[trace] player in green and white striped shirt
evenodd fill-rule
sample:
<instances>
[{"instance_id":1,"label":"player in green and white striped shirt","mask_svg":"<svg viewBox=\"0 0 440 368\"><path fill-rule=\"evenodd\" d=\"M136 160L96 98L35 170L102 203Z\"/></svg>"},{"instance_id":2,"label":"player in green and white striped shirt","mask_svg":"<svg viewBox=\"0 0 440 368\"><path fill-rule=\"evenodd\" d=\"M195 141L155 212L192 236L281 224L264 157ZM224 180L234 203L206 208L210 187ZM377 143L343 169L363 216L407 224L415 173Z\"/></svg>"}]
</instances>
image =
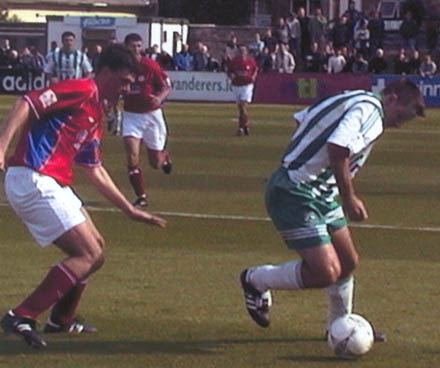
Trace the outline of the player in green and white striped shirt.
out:
<instances>
[{"instance_id":1,"label":"player in green and white striped shirt","mask_svg":"<svg viewBox=\"0 0 440 368\"><path fill-rule=\"evenodd\" d=\"M386 128L397 127L417 116L423 116L424 104L422 95L416 85L407 78L390 83L379 96L363 90L349 91L325 99L306 109L296 113L294 117L299 125L282 159L281 167L271 176L266 189L266 207L272 220L288 247L300 255L301 259L278 265L266 265L245 269L240 276L248 311L257 324L266 328L270 323L269 308L271 304L270 290L292 290L310 288L326 288L329 299L328 325L336 318L352 311L354 276L359 257L348 228L345 214L351 221L362 221L368 217L365 205L355 192L352 179L365 162L375 142ZM384 341L386 335L376 332L375 341ZM342 205L336 200L337 196L342 201Z\"/></svg>"}]
</instances>

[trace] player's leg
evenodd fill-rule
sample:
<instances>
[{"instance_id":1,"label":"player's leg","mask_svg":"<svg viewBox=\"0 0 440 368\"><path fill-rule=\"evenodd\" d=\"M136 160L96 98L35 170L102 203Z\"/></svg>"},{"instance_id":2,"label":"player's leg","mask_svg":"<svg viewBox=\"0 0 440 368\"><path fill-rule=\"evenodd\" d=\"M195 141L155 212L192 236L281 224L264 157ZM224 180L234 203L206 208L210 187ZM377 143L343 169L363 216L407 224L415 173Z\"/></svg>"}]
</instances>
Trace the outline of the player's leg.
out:
<instances>
[{"instance_id":1,"label":"player's leg","mask_svg":"<svg viewBox=\"0 0 440 368\"><path fill-rule=\"evenodd\" d=\"M143 207L148 205L146 189L144 179L143 172L140 165L140 161L141 139L135 137L129 136L123 137L126 155L128 174L130 183L134 191L137 198L133 204Z\"/></svg>"},{"instance_id":2,"label":"player's leg","mask_svg":"<svg viewBox=\"0 0 440 368\"><path fill-rule=\"evenodd\" d=\"M94 332L98 331L94 327L80 323L81 322L75 320L79 304L86 288L88 284L88 277L83 278L67 293L53 306L47 323L45 327L45 332L59 332L65 330L68 326L72 331L79 332ZM103 248L104 242L99 232L84 207L82 211L87 219L89 224L89 230L91 233L93 238L98 240L98 244L100 244Z\"/></svg>"},{"instance_id":3,"label":"player's leg","mask_svg":"<svg viewBox=\"0 0 440 368\"><path fill-rule=\"evenodd\" d=\"M239 118L239 128L243 129L245 135L247 135L248 127L249 123L248 118L248 111L247 107L248 103L246 101L242 100L238 102Z\"/></svg>"},{"instance_id":4,"label":"player's leg","mask_svg":"<svg viewBox=\"0 0 440 368\"><path fill-rule=\"evenodd\" d=\"M143 141L147 149L147 153L150 166L155 169L161 168L166 174L171 173L172 167L172 163L170 155L166 148L167 146L169 132L167 123L162 109L157 109L145 115L145 128L143 134Z\"/></svg>"},{"instance_id":5,"label":"player's leg","mask_svg":"<svg viewBox=\"0 0 440 368\"><path fill-rule=\"evenodd\" d=\"M352 313L354 302L354 280L353 273L357 266L359 261L359 256L353 241L350 231L347 226L345 226L336 230L331 233L333 245L341 265L341 274L338 281L326 288L328 296L328 328L334 319L347 313ZM384 333L374 330L374 334L375 342L381 342L386 341L386 336Z\"/></svg>"},{"instance_id":6,"label":"player's leg","mask_svg":"<svg viewBox=\"0 0 440 368\"><path fill-rule=\"evenodd\" d=\"M241 106L242 96L241 98L242 91L242 87L240 86L231 86L232 90L235 97L236 105L238 113L238 125L236 135L240 136L244 135L244 130L241 125L240 120L241 122Z\"/></svg>"},{"instance_id":7,"label":"player's leg","mask_svg":"<svg viewBox=\"0 0 440 368\"><path fill-rule=\"evenodd\" d=\"M123 119L122 134L124 142L124 146L126 153L127 169L130 183L135 193L137 198L134 203L137 206L148 206L147 195L143 174L140 163L140 156L143 128L143 114L134 113L123 111Z\"/></svg>"},{"instance_id":8,"label":"player's leg","mask_svg":"<svg viewBox=\"0 0 440 368\"><path fill-rule=\"evenodd\" d=\"M266 206L269 214L275 226L284 240L288 248L295 251L300 255L301 259L292 261L279 265L264 265L250 268L246 270L245 281L254 288L255 304L263 297L256 292L262 294L272 290L294 290L306 288L321 288L329 286L339 279L341 272L341 266L327 229L326 216L319 211L319 202L311 197L307 190L302 189L290 181L285 170L280 169L271 176L266 188ZM250 311L252 298L245 293L249 313L258 324L258 317L268 325L269 321L267 311Z\"/></svg>"},{"instance_id":9,"label":"player's leg","mask_svg":"<svg viewBox=\"0 0 440 368\"><path fill-rule=\"evenodd\" d=\"M359 258L358 253L352 240L350 232L347 226L345 226L332 232L332 242L341 266L341 270L339 278L331 285L326 288L328 296L328 327L334 319L347 313L351 313L352 311L354 287L354 280L353 273L358 264Z\"/></svg>"},{"instance_id":10,"label":"player's leg","mask_svg":"<svg viewBox=\"0 0 440 368\"><path fill-rule=\"evenodd\" d=\"M240 104L240 111L239 124L244 133L244 135L249 135L250 133L249 122L248 105L251 103L252 99L253 89L254 85L253 84L249 84L241 87Z\"/></svg>"},{"instance_id":11,"label":"player's leg","mask_svg":"<svg viewBox=\"0 0 440 368\"><path fill-rule=\"evenodd\" d=\"M8 169L5 180L5 191L9 202L22 220L38 243L43 247L49 245L65 234L84 227L87 219L81 211L82 203L69 187L61 187L54 179L40 174L30 169L22 167L13 167ZM51 269L37 288L19 305L10 311L2 318L1 325L5 331L23 337L26 342L33 346L42 347L47 344L34 332L35 323L34 319L65 295L83 278L87 276L86 271L82 273L66 262L60 262Z\"/></svg>"}]
</instances>

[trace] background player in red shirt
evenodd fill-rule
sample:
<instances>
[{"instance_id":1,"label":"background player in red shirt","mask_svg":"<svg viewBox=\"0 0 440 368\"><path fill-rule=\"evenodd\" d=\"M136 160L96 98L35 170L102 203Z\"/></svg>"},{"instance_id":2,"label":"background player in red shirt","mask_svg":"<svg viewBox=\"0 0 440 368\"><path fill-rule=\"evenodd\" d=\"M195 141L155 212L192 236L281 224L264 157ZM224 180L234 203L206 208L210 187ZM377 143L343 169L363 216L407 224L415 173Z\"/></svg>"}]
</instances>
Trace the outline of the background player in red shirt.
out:
<instances>
[{"instance_id":1,"label":"background player in red shirt","mask_svg":"<svg viewBox=\"0 0 440 368\"><path fill-rule=\"evenodd\" d=\"M150 166L156 169L161 168L167 174L171 173L172 166L170 158L166 148L168 129L161 106L163 102L171 92L171 87L168 76L162 69L157 62L141 55L142 45L142 39L136 32L126 36L124 43L132 52L140 63L140 71L131 87L130 93L125 96L124 103L123 123L122 134L126 151L129 179L137 197L134 204L143 207L148 205L146 189L140 164L140 158L141 142L145 144L149 160Z\"/></svg>"},{"instance_id":2,"label":"background player in red shirt","mask_svg":"<svg viewBox=\"0 0 440 368\"><path fill-rule=\"evenodd\" d=\"M249 135L249 122L247 105L252 101L252 97L254 85L258 72L258 67L254 59L249 54L247 46L239 46L238 55L227 63L227 75L231 80L232 88L236 98L239 116L237 135Z\"/></svg>"},{"instance_id":3,"label":"background player in red shirt","mask_svg":"<svg viewBox=\"0 0 440 368\"><path fill-rule=\"evenodd\" d=\"M19 335L30 345L38 348L45 347L46 343L35 331L35 319L53 305L47 324L43 327L45 332L96 332L96 328L81 323L75 319L78 304L87 284L87 278L104 264L104 241L82 203L69 186L73 181L73 165L78 164L84 167L86 175L102 194L133 220L164 227L166 222L162 219L135 207L124 197L102 165L100 143L103 131L104 102L115 103L119 94L127 92L136 75L138 63L129 50L122 45L111 45L102 53L97 74L94 80L88 79L63 81L40 91L34 91L17 100L7 117L0 134L0 169L4 171L6 152L15 134L21 129L22 133L14 155L9 161L5 179L5 191L9 202L39 244L44 247L53 243L68 256L64 260L53 266L41 283L21 304L7 312L0 323L5 332Z\"/></svg>"}]
</instances>

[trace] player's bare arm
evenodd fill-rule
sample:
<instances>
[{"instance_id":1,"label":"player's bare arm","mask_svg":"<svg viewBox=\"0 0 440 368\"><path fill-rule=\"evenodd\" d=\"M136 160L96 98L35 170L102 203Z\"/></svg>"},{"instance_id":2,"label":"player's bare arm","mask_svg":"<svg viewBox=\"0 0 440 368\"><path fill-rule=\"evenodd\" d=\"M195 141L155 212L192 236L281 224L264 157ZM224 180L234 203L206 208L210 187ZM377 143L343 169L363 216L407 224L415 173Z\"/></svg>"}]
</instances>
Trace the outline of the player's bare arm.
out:
<instances>
[{"instance_id":1,"label":"player's bare arm","mask_svg":"<svg viewBox=\"0 0 440 368\"><path fill-rule=\"evenodd\" d=\"M169 96L172 90L172 88L169 80L167 80L163 85L161 89L158 94L154 95L150 95L150 97L155 104L160 105L162 104L165 99Z\"/></svg>"},{"instance_id":2,"label":"player's bare arm","mask_svg":"<svg viewBox=\"0 0 440 368\"><path fill-rule=\"evenodd\" d=\"M166 227L166 220L163 219L148 212L138 209L129 202L121 192L113 181L107 171L103 166L98 166L94 167L86 167L85 171L88 177L102 195L113 203L125 213L129 217L134 220L162 227Z\"/></svg>"},{"instance_id":3,"label":"player's bare arm","mask_svg":"<svg viewBox=\"0 0 440 368\"><path fill-rule=\"evenodd\" d=\"M345 148L332 143L327 144L328 149L330 164L335 176L339 191L343 204L344 209L349 218L354 221L362 221L368 218L368 213L366 208L361 199L357 197L351 178L349 168L349 150Z\"/></svg>"},{"instance_id":4,"label":"player's bare arm","mask_svg":"<svg viewBox=\"0 0 440 368\"><path fill-rule=\"evenodd\" d=\"M5 156L11 141L17 131L22 127L29 121L30 117L30 105L22 98L17 99L12 108L9 112L2 126L0 133L0 170L5 170Z\"/></svg>"}]
</instances>

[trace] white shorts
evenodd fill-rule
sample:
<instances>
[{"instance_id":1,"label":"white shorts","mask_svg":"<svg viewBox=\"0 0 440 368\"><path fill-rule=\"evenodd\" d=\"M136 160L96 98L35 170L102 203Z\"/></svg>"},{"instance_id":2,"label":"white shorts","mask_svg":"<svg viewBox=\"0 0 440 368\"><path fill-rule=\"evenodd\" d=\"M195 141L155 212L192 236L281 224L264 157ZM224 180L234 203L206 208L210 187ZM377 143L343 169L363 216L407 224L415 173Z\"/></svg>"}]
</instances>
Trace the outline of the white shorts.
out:
<instances>
[{"instance_id":1,"label":"white shorts","mask_svg":"<svg viewBox=\"0 0 440 368\"><path fill-rule=\"evenodd\" d=\"M239 86L232 86L232 90L236 98L237 103L238 102L243 101L250 103L252 100L253 91L254 87L254 84L247 84L249 85Z\"/></svg>"},{"instance_id":2,"label":"white shorts","mask_svg":"<svg viewBox=\"0 0 440 368\"><path fill-rule=\"evenodd\" d=\"M161 151L165 149L167 140L168 132L162 109L158 109L145 113L123 112L123 121L122 136L127 137L131 136L142 140L149 149Z\"/></svg>"},{"instance_id":3,"label":"white shorts","mask_svg":"<svg viewBox=\"0 0 440 368\"><path fill-rule=\"evenodd\" d=\"M86 221L86 216L81 212L82 202L74 193L70 187L62 187L57 181L50 177L39 173L27 167L9 167L5 176L5 192L8 200L15 211L24 223L38 244L44 247L52 243L67 231L76 226Z\"/></svg>"}]
</instances>

